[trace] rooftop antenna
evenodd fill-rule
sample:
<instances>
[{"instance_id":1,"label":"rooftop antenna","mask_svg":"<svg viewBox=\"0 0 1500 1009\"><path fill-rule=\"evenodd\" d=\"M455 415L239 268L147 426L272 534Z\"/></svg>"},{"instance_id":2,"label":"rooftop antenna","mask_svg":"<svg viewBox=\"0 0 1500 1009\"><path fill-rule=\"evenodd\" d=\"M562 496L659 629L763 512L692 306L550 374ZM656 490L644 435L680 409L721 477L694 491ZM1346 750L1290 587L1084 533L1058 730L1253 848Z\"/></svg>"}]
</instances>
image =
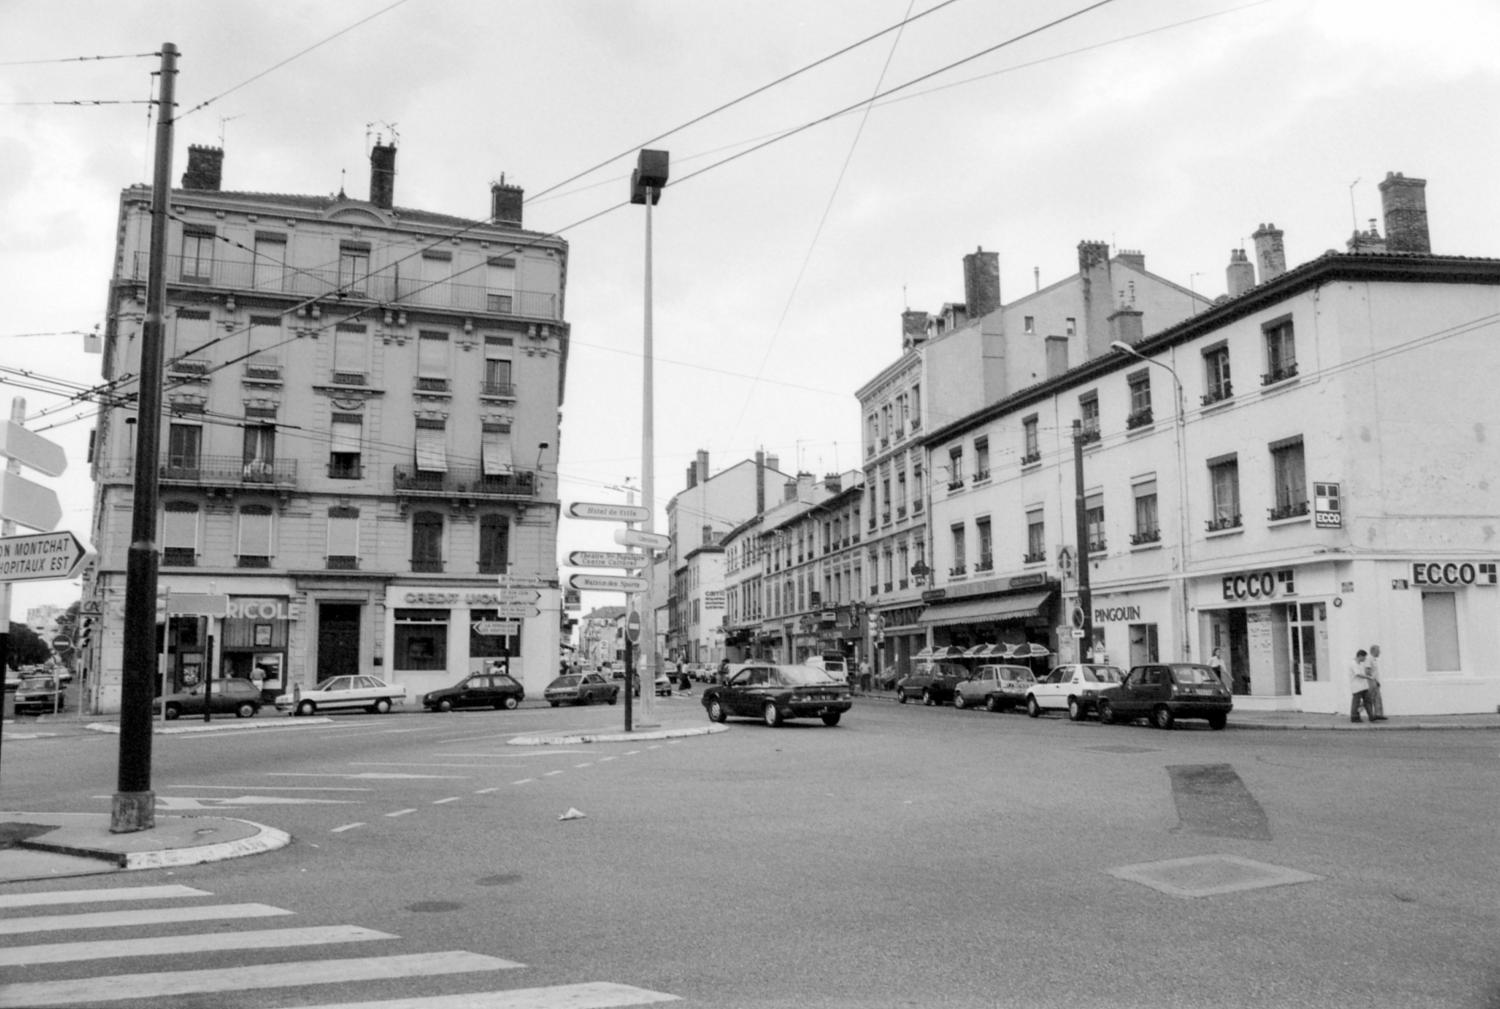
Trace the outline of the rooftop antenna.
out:
<instances>
[{"instance_id":1,"label":"rooftop antenna","mask_svg":"<svg viewBox=\"0 0 1500 1009\"><path fill-rule=\"evenodd\" d=\"M1357 178L1349 184L1349 194L1351 210L1351 218L1354 232L1358 234L1358 222L1357 213L1355 207L1354 188L1361 180L1361 178Z\"/></svg>"},{"instance_id":2,"label":"rooftop antenna","mask_svg":"<svg viewBox=\"0 0 1500 1009\"><path fill-rule=\"evenodd\" d=\"M370 139L372 127L379 126L390 133L391 139L391 146L399 146L399 137L396 124L382 121L374 121L366 123L366 142L367 150L370 146ZM375 133L375 144L381 144L383 137L382 133Z\"/></svg>"},{"instance_id":3,"label":"rooftop antenna","mask_svg":"<svg viewBox=\"0 0 1500 1009\"><path fill-rule=\"evenodd\" d=\"M903 283L902 287L903 297L903 310L905 311L910 309L908 296L907 285Z\"/></svg>"},{"instance_id":4,"label":"rooftop antenna","mask_svg":"<svg viewBox=\"0 0 1500 1009\"><path fill-rule=\"evenodd\" d=\"M223 116L219 117L220 130L219 139L219 145L221 150L226 149L226 126L227 122L244 117L244 113L233 116L225 117Z\"/></svg>"}]
</instances>

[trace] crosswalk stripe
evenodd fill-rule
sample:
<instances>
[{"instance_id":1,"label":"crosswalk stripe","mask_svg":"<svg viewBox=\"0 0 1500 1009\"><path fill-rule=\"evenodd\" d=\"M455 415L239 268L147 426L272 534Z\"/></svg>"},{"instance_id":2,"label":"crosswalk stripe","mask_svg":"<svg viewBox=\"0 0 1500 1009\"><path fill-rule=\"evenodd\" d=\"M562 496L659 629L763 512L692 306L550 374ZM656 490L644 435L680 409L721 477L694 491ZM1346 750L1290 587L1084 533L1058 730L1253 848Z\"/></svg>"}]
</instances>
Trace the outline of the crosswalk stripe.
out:
<instances>
[{"instance_id":1,"label":"crosswalk stripe","mask_svg":"<svg viewBox=\"0 0 1500 1009\"><path fill-rule=\"evenodd\" d=\"M12 894L0 895L0 909L39 906L187 897L210 896L209 892L182 885L158 885L127 888L112 888L84 890L52 891L28 894Z\"/></svg>"},{"instance_id":2,"label":"crosswalk stripe","mask_svg":"<svg viewBox=\"0 0 1500 1009\"><path fill-rule=\"evenodd\" d=\"M609 982L583 983L543 987L433 996L425 996L312 1006L306 1009L607 1009L680 1000L678 996Z\"/></svg>"},{"instance_id":3,"label":"crosswalk stripe","mask_svg":"<svg viewBox=\"0 0 1500 1009\"><path fill-rule=\"evenodd\" d=\"M165 997L188 994L294 987L316 984L330 984L518 968L522 964L464 951L445 951L397 956L289 962L218 969L117 975L71 980L0 985L0 1004L40 1008L82 1002Z\"/></svg>"},{"instance_id":4,"label":"crosswalk stripe","mask_svg":"<svg viewBox=\"0 0 1500 1009\"><path fill-rule=\"evenodd\" d=\"M0 935L13 935L36 931L55 931L73 929L126 927L180 922L235 918L247 918L289 915L293 912L263 904L247 903L180 907L169 907L146 910L113 911L66 915L39 915L0 919Z\"/></svg>"},{"instance_id":5,"label":"crosswalk stripe","mask_svg":"<svg viewBox=\"0 0 1500 1009\"><path fill-rule=\"evenodd\" d=\"M87 942L57 943L0 948L0 967L32 965L142 956L230 950L261 949L395 939L394 935L356 926L340 925L165 936Z\"/></svg>"}]
</instances>

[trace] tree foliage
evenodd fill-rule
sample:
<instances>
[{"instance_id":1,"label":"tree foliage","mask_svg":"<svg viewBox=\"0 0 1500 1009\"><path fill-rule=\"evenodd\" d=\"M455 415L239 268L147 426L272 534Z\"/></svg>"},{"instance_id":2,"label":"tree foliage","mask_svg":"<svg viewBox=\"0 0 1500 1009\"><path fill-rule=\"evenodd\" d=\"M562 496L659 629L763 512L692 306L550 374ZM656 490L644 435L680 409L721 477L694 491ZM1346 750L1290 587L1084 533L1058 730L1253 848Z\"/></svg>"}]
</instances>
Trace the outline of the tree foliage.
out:
<instances>
[{"instance_id":1,"label":"tree foliage","mask_svg":"<svg viewBox=\"0 0 1500 1009\"><path fill-rule=\"evenodd\" d=\"M8 652L6 665L12 669L18 669L22 666L44 663L52 654L50 647L29 625L12 621L9 625Z\"/></svg>"}]
</instances>

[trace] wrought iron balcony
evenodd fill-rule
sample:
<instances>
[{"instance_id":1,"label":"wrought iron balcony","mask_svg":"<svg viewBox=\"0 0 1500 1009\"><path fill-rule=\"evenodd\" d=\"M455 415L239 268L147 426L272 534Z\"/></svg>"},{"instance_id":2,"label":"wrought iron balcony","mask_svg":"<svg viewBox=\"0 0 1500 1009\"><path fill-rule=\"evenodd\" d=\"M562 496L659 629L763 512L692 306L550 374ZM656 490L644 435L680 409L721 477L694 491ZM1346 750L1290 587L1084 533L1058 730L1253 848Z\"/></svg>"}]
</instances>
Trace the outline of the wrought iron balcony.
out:
<instances>
[{"instance_id":1,"label":"wrought iron balcony","mask_svg":"<svg viewBox=\"0 0 1500 1009\"><path fill-rule=\"evenodd\" d=\"M297 459L283 459L272 462L246 461L240 456L204 456L190 457L168 456L161 464L158 477L162 483L223 487L263 487L275 489L294 489L297 484ZM101 479L131 479L134 475L134 460L101 464L99 470Z\"/></svg>"},{"instance_id":2,"label":"wrought iron balcony","mask_svg":"<svg viewBox=\"0 0 1500 1009\"><path fill-rule=\"evenodd\" d=\"M396 465L394 469L394 487L396 495L524 499L530 500L536 497L537 483L534 470L518 470L498 475L485 475L480 467L452 467L445 472L420 471L413 465Z\"/></svg>"},{"instance_id":3,"label":"wrought iron balcony","mask_svg":"<svg viewBox=\"0 0 1500 1009\"><path fill-rule=\"evenodd\" d=\"M1268 509L1269 520L1274 521L1305 516L1309 514L1309 504L1307 500L1293 502Z\"/></svg>"},{"instance_id":4,"label":"wrought iron balcony","mask_svg":"<svg viewBox=\"0 0 1500 1009\"><path fill-rule=\"evenodd\" d=\"M1161 538L1160 528L1142 530L1130 535L1130 541L1132 545L1140 545L1160 542Z\"/></svg>"}]
</instances>

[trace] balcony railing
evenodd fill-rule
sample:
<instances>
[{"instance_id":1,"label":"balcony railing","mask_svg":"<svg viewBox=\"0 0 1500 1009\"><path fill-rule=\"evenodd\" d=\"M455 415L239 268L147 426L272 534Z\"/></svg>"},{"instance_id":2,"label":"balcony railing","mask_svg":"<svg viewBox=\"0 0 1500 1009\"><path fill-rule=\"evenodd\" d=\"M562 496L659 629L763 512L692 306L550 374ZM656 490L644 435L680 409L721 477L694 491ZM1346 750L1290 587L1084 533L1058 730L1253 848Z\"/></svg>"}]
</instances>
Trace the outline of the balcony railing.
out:
<instances>
[{"instance_id":1,"label":"balcony railing","mask_svg":"<svg viewBox=\"0 0 1500 1009\"><path fill-rule=\"evenodd\" d=\"M444 472L422 471L411 465L396 465L394 469L394 488L397 495L428 496L459 496L530 499L535 497L537 484L534 471L519 470L499 475L485 475L479 467L454 467Z\"/></svg>"},{"instance_id":2,"label":"balcony railing","mask_svg":"<svg viewBox=\"0 0 1500 1009\"><path fill-rule=\"evenodd\" d=\"M1130 539L1131 544L1136 546L1141 545L1160 542L1161 536L1160 529L1147 529L1131 534Z\"/></svg>"},{"instance_id":3,"label":"balcony railing","mask_svg":"<svg viewBox=\"0 0 1500 1009\"><path fill-rule=\"evenodd\" d=\"M242 568L248 568L265 569L271 567L271 557L264 555L246 555L242 554L237 556L237 567Z\"/></svg>"},{"instance_id":4,"label":"balcony railing","mask_svg":"<svg viewBox=\"0 0 1500 1009\"><path fill-rule=\"evenodd\" d=\"M1144 409L1135 411L1131 413L1127 416L1126 423L1127 430L1132 430L1153 424L1153 410L1149 407Z\"/></svg>"},{"instance_id":5,"label":"balcony railing","mask_svg":"<svg viewBox=\"0 0 1500 1009\"><path fill-rule=\"evenodd\" d=\"M418 573L442 573L444 564L442 558L411 558L411 572Z\"/></svg>"},{"instance_id":6,"label":"balcony railing","mask_svg":"<svg viewBox=\"0 0 1500 1009\"><path fill-rule=\"evenodd\" d=\"M1025 553L1023 557L1023 564L1033 564L1045 562L1046 557L1044 549Z\"/></svg>"},{"instance_id":7,"label":"balcony railing","mask_svg":"<svg viewBox=\"0 0 1500 1009\"><path fill-rule=\"evenodd\" d=\"M1101 439L1101 433L1097 423L1090 425L1085 425L1081 428L1078 438L1079 444L1086 445L1097 442Z\"/></svg>"},{"instance_id":8,"label":"balcony railing","mask_svg":"<svg viewBox=\"0 0 1500 1009\"><path fill-rule=\"evenodd\" d=\"M1020 460L1020 465L1024 467L1040 462L1041 455L1039 451L1032 451L1022 456Z\"/></svg>"},{"instance_id":9,"label":"balcony railing","mask_svg":"<svg viewBox=\"0 0 1500 1009\"><path fill-rule=\"evenodd\" d=\"M1233 396L1232 382L1227 380L1212 388L1200 397L1202 406L1207 406L1226 401Z\"/></svg>"},{"instance_id":10,"label":"balcony railing","mask_svg":"<svg viewBox=\"0 0 1500 1009\"><path fill-rule=\"evenodd\" d=\"M165 547L162 552L161 565L165 567L189 567L196 566L196 552L195 548L171 547Z\"/></svg>"},{"instance_id":11,"label":"balcony railing","mask_svg":"<svg viewBox=\"0 0 1500 1009\"><path fill-rule=\"evenodd\" d=\"M1273 369L1261 375L1261 385L1266 386L1298 376L1298 365L1294 362L1283 367Z\"/></svg>"},{"instance_id":12,"label":"balcony railing","mask_svg":"<svg viewBox=\"0 0 1500 1009\"><path fill-rule=\"evenodd\" d=\"M352 555L329 555L326 559L326 569L331 570L357 570L359 566L359 557Z\"/></svg>"},{"instance_id":13,"label":"balcony railing","mask_svg":"<svg viewBox=\"0 0 1500 1009\"><path fill-rule=\"evenodd\" d=\"M516 395L514 383L486 382L481 387L481 395L486 397L514 399Z\"/></svg>"},{"instance_id":14,"label":"balcony railing","mask_svg":"<svg viewBox=\"0 0 1500 1009\"><path fill-rule=\"evenodd\" d=\"M967 566L962 564L950 567L949 571L949 575L953 577L965 576L967 572Z\"/></svg>"},{"instance_id":15,"label":"balcony railing","mask_svg":"<svg viewBox=\"0 0 1500 1009\"><path fill-rule=\"evenodd\" d=\"M1309 502L1304 501L1294 502L1268 509L1268 518L1273 521L1309 515Z\"/></svg>"},{"instance_id":16,"label":"balcony railing","mask_svg":"<svg viewBox=\"0 0 1500 1009\"><path fill-rule=\"evenodd\" d=\"M288 459L271 462L256 461L246 462L241 456L201 456L194 458L169 456L160 464L159 479L164 483L186 484L207 486L295 488L297 481L297 459ZM128 479L134 476L133 460L100 464L101 479Z\"/></svg>"},{"instance_id":17,"label":"balcony railing","mask_svg":"<svg viewBox=\"0 0 1500 1009\"><path fill-rule=\"evenodd\" d=\"M950 492L962 489L964 485L964 480L960 478L948 481L947 488Z\"/></svg>"},{"instance_id":18,"label":"balcony railing","mask_svg":"<svg viewBox=\"0 0 1500 1009\"><path fill-rule=\"evenodd\" d=\"M557 294L545 291L516 291L496 292L484 286L449 280L432 283L413 277L398 277L395 268L377 268L375 273L341 285L338 268L270 268L247 259L219 260L207 264L195 258L189 260L190 275L184 275L184 258L168 255L166 265L168 283L286 296L298 300L333 295L343 287L339 300L397 304L401 307L423 307L486 314L555 320L559 318ZM148 276L149 253L143 250L134 254L127 279L145 284Z\"/></svg>"},{"instance_id":19,"label":"balcony railing","mask_svg":"<svg viewBox=\"0 0 1500 1009\"><path fill-rule=\"evenodd\" d=\"M985 572L993 570L994 565L992 557L986 554L979 559L975 566L976 572Z\"/></svg>"},{"instance_id":20,"label":"balcony railing","mask_svg":"<svg viewBox=\"0 0 1500 1009\"><path fill-rule=\"evenodd\" d=\"M1091 553L1100 553L1105 552L1107 548L1106 539L1102 538L1090 540L1088 544L1088 551Z\"/></svg>"},{"instance_id":21,"label":"balcony railing","mask_svg":"<svg viewBox=\"0 0 1500 1009\"><path fill-rule=\"evenodd\" d=\"M1233 514L1206 520L1206 527L1208 532L1215 532L1238 528L1242 523L1240 514Z\"/></svg>"}]
</instances>

